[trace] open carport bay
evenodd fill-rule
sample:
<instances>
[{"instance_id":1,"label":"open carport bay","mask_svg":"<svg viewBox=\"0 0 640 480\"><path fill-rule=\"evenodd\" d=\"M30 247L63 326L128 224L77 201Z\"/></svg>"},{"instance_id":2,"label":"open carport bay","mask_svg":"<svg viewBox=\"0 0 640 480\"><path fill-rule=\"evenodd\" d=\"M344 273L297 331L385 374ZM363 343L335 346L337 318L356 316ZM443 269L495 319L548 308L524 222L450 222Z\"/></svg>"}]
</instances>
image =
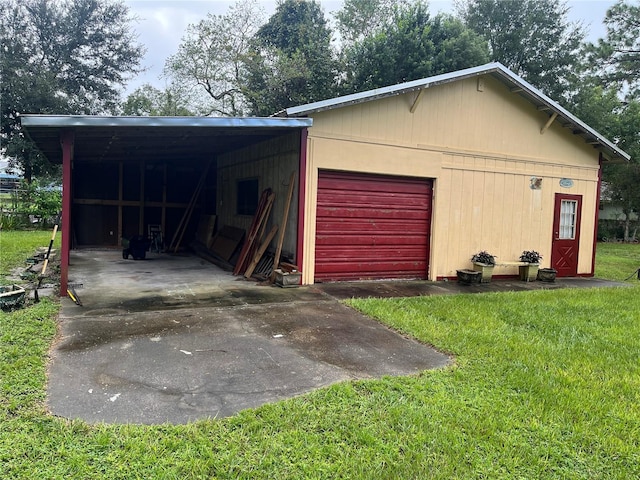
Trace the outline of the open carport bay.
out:
<instances>
[{"instance_id":1,"label":"open carport bay","mask_svg":"<svg viewBox=\"0 0 640 480\"><path fill-rule=\"evenodd\" d=\"M84 306L76 306L69 298L63 299L60 337L52 352L48 386L48 404L53 414L92 422L153 423L183 423L204 418L229 416L243 409L294 396L343 380L415 373L448 364L448 357L424 345L401 336L378 323L346 307L316 287L283 289L241 280L196 257L152 254L144 261L123 260L118 250L82 250L72 252L69 283L83 286L76 289Z\"/></svg>"}]
</instances>

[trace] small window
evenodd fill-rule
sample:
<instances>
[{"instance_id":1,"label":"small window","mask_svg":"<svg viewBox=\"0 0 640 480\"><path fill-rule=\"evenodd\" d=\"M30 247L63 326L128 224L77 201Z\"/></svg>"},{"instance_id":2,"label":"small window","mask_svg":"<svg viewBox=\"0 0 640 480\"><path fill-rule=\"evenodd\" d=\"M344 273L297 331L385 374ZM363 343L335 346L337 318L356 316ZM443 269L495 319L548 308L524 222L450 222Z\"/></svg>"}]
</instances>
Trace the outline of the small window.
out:
<instances>
[{"instance_id":1,"label":"small window","mask_svg":"<svg viewBox=\"0 0 640 480\"><path fill-rule=\"evenodd\" d=\"M253 178L251 179L247 179L239 180L237 184L237 215L254 215L257 209L259 196L258 193L258 178Z\"/></svg>"}]
</instances>

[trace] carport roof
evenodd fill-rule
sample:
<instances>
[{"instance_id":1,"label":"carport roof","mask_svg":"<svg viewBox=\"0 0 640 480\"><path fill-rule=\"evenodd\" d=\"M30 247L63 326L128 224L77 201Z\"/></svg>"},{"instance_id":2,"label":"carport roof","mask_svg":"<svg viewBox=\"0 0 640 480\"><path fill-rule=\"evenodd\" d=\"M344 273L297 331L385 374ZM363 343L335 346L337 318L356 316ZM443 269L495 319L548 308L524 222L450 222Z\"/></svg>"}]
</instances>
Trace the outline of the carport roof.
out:
<instances>
[{"instance_id":1,"label":"carport roof","mask_svg":"<svg viewBox=\"0 0 640 480\"><path fill-rule=\"evenodd\" d=\"M53 163L62 163L62 149L60 145L61 132L73 132L75 158L85 161L144 160L150 162L199 160L223 153L312 126L312 118L210 117L139 117L46 115L26 114L20 116L22 127L46 157Z\"/></svg>"},{"instance_id":2,"label":"carport roof","mask_svg":"<svg viewBox=\"0 0 640 480\"><path fill-rule=\"evenodd\" d=\"M495 62L479 66L385 87L289 108L278 113L288 117L300 117L323 111L416 91L439 85L482 75L490 75L508 87L512 92L525 98L536 106L538 110L547 112L555 120L565 127L571 129L574 134L582 137L587 143L591 144L611 159L624 162L630 160L630 156L602 135L569 112L557 103L499 62Z\"/></svg>"}]
</instances>

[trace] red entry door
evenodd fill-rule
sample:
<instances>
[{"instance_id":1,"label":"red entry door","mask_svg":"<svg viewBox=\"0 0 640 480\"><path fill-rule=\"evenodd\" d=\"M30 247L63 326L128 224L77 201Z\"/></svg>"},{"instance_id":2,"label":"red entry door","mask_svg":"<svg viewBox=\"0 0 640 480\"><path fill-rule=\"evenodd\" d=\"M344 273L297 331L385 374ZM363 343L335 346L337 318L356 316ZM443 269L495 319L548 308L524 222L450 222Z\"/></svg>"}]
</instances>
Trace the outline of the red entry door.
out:
<instances>
[{"instance_id":1,"label":"red entry door","mask_svg":"<svg viewBox=\"0 0 640 480\"><path fill-rule=\"evenodd\" d=\"M555 196L555 204L551 264L552 268L557 269L557 275L565 277L577 276L578 270L578 255L580 235L580 227L582 196L577 195L559 194L558 192Z\"/></svg>"}]
</instances>

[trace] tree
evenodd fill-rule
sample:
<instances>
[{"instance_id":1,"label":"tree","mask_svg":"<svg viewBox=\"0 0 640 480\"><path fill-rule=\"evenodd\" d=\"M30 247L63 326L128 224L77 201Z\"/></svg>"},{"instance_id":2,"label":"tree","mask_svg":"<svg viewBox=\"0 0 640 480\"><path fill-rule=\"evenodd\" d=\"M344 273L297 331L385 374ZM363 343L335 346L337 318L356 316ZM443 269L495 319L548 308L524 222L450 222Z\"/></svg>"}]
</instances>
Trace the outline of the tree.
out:
<instances>
[{"instance_id":1,"label":"tree","mask_svg":"<svg viewBox=\"0 0 640 480\"><path fill-rule=\"evenodd\" d=\"M458 7L458 13L465 25L484 37L489 43L492 60L503 64L541 90L556 101L562 101L570 88L575 82L576 67L579 63L579 52L585 36L583 28L580 24L569 22L567 18L569 8L566 1L548 0L528 0L514 1L492 0L462 0Z\"/></svg>"},{"instance_id":2,"label":"tree","mask_svg":"<svg viewBox=\"0 0 640 480\"><path fill-rule=\"evenodd\" d=\"M606 14L605 23L607 27L606 37L595 44L588 44L587 49L589 59L586 77L573 100L579 116L602 133L608 138L615 139L618 146L631 155L630 164L622 165L604 165L603 170L603 180L607 186L604 200L620 208L623 213L624 240L629 241L632 236L631 229L634 225L631 214L640 212L640 115L640 6L618 1Z\"/></svg>"},{"instance_id":3,"label":"tree","mask_svg":"<svg viewBox=\"0 0 640 480\"><path fill-rule=\"evenodd\" d=\"M192 116L193 114L188 107L189 100L177 85L171 85L163 91L156 88L148 84L144 84L129 95L123 107L123 114L135 116Z\"/></svg>"},{"instance_id":4,"label":"tree","mask_svg":"<svg viewBox=\"0 0 640 480\"><path fill-rule=\"evenodd\" d=\"M243 83L245 75L246 61L250 42L260 25L263 14L255 0L241 0L231 7L225 15L209 15L197 24L189 26L177 53L167 59L164 74L176 84L182 84L193 89L190 94L199 96L201 107L199 113L208 114L238 116L245 114L247 110L246 94Z\"/></svg>"},{"instance_id":5,"label":"tree","mask_svg":"<svg viewBox=\"0 0 640 480\"><path fill-rule=\"evenodd\" d=\"M51 167L22 133L18 119L19 113L78 114L93 114L113 111L118 104L120 87L134 74L140 71L139 65L144 49L136 44L127 8L123 3L100 0L0 0L0 58L1 132L0 136L1 148L9 158L10 166L22 170L26 179L51 171Z\"/></svg>"},{"instance_id":6,"label":"tree","mask_svg":"<svg viewBox=\"0 0 640 480\"><path fill-rule=\"evenodd\" d=\"M372 36L375 32L380 30L390 22L396 0L345 0L342 7L335 15L337 26L343 46L350 46L368 37Z\"/></svg>"},{"instance_id":7,"label":"tree","mask_svg":"<svg viewBox=\"0 0 640 480\"><path fill-rule=\"evenodd\" d=\"M258 115L269 115L287 107L330 98L336 94L337 61L331 46L331 32L320 6L314 1L284 0L279 2L275 12L256 34L253 43L245 82L252 113Z\"/></svg>"},{"instance_id":8,"label":"tree","mask_svg":"<svg viewBox=\"0 0 640 480\"><path fill-rule=\"evenodd\" d=\"M624 0L619 0L613 7L608 10L604 22L607 29L606 39L601 39L595 44L589 44L590 64L594 66L601 79L607 83L615 83L621 91L625 90L632 96L640 97L640 5L627 4Z\"/></svg>"},{"instance_id":9,"label":"tree","mask_svg":"<svg viewBox=\"0 0 640 480\"><path fill-rule=\"evenodd\" d=\"M421 0L411 3L403 3L394 6L390 21L368 36L348 47L345 53L346 73L343 85L345 93L349 93L386 86L448 72L485 63L488 59L488 51L486 43L482 38L467 28L458 20L448 15L439 15L432 19L429 14L427 4Z\"/></svg>"}]
</instances>

